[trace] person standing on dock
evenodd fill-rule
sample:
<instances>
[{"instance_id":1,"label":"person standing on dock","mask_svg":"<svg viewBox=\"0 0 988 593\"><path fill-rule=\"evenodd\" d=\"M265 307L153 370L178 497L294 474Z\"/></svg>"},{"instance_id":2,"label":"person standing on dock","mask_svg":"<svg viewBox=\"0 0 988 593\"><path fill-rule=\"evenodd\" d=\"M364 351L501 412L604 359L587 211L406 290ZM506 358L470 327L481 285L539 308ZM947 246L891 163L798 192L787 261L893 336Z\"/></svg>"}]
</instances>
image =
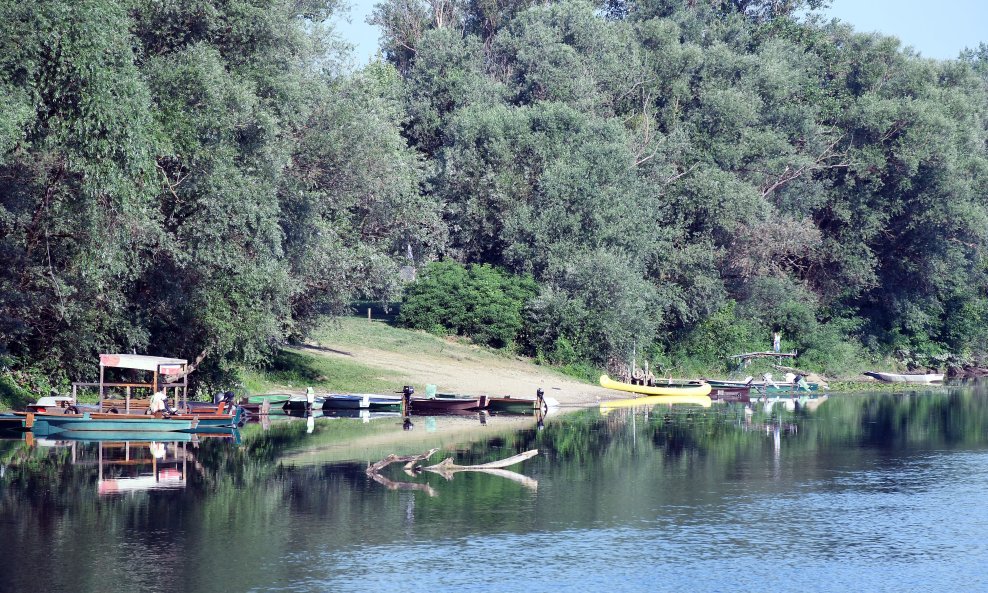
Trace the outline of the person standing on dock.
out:
<instances>
[{"instance_id":1,"label":"person standing on dock","mask_svg":"<svg viewBox=\"0 0 988 593\"><path fill-rule=\"evenodd\" d=\"M775 353L781 353L781 333L778 331L773 331L773 343L772 348Z\"/></svg>"}]
</instances>

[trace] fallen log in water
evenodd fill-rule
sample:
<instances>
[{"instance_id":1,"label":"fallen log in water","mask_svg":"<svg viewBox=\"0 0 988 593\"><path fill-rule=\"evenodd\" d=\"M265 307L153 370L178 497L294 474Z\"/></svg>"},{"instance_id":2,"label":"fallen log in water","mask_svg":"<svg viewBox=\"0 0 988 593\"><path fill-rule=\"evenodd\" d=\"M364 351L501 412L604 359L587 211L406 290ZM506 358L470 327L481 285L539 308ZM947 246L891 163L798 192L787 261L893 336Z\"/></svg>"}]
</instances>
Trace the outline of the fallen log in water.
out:
<instances>
[{"instance_id":1,"label":"fallen log in water","mask_svg":"<svg viewBox=\"0 0 988 593\"><path fill-rule=\"evenodd\" d=\"M527 451L517 455L501 460L478 465L461 466L454 463L452 458L448 458L438 464L422 468L428 471L442 472L473 471L477 471L497 469L502 469L521 462L531 458L538 454L538 449Z\"/></svg>"},{"instance_id":2,"label":"fallen log in water","mask_svg":"<svg viewBox=\"0 0 988 593\"><path fill-rule=\"evenodd\" d=\"M513 480L531 489L537 489L538 481L518 473L503 468L511 466L531 458L538 454L538 450L530 450L499 461L476 465L458 465L453 462L452 458L448 458L438 464L422 468L427 471L439 474L449 481L456 473L465 471L485 473Z\"/></svg>"}]
</instances>

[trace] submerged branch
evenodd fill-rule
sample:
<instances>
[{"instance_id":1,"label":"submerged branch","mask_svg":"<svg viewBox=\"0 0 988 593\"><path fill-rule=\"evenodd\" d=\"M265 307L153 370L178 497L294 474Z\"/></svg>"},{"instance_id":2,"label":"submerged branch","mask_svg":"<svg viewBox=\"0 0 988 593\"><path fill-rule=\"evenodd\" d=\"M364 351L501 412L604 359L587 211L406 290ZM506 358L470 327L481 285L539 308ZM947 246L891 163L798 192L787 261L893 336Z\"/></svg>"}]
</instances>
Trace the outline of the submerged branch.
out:
<instances>
[{"instance_id":1,"label":"submerged branch","mask_svg":"<svg viewBox=\"0 0 988 593\"><path fill-rule=\"evenodd\" d=\"M386 467L394 463L401 462L405 463L405 469L412 469L415 463L428 458L438 452L439 448L434 448L425 453L417 455L399 456L392 453L383 459L369 466L366 470L366 474L376 474Z\"/></svg>"}]
</instances>

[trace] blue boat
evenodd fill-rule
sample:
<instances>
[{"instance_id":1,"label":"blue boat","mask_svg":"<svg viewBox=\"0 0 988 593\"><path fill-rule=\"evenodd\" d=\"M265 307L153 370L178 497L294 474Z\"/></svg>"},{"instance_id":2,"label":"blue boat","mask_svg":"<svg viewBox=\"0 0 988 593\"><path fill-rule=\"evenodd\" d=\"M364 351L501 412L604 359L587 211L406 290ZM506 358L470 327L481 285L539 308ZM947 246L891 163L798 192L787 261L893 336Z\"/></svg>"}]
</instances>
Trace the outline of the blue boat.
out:
<instances>
[{"instance_id":1,"label":"blue boat","mask_svg":"<svg viewBox=\"0 0 988 593\"><path fill-rule=\"evenodd\" d=\"M398 410L401 406L401 396L394 396L370 394L328 394L323 397L323 409L359 409L382 410Z\"/></svg>"}]
</instances>

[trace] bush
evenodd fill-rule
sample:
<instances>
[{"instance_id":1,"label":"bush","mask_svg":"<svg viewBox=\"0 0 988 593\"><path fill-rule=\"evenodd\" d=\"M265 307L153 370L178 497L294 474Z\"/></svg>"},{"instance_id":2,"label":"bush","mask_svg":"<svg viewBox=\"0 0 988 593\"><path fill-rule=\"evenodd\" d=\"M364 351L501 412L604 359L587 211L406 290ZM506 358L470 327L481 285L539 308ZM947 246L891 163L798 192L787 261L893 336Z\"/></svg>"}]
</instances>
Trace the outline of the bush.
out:
<instances>
[{"instance_id":1,"label":"bush","mask_svg":"<svg viewBox=\"0 0 988 593\"><path fill-rule=\"evenodd\" d=\"M522 309L538 292L538 287L530 277L514 276L488 265L464 265L454 262L435 262L429 264L418 279L406 288L397 323L404 327L423 330L440 335L447 334L466 336L478 343L498 348L512 346L522 328Z\"/></svg>"},{"instance_id":2,"label":"bush","mask_svg":"<svg viewBox=\"0 0 988 593\"><path fill-rule=\"evenodd\" d=\"M680 339L675 340L670 350L670 358L675 362L675 366L691 374L702 373L706 371L727 371L732 366L730 356L748 351L765 350L770 344L770 328L759 328L755 323L738 317L735 302L729 301L726 305L699 324Z\"/></svg>"},{"instance_id":3,"label":"bush","mask_svg":"<svg viewBox=\"0 0 988 593\"><path fill-rule=\"evenodd\" d=\"M603 251L596 251L573 257L560 267L538 298L532 300L525 312L526 325L523 340L526 352L558 364L580 361L600 366L613 358L629 358L634 350L642 351L652 343L662 317L663 308L655 287L641 277L624 257Z\"/></svg>"},{"instance_id":4,"label":"bush","mask_svg":"<svg viewBox=\"0 0 988 593\"><path fill-rule=\"evenodd\" d=\"M820 372L832 377L846 377L861 374L870 361L864 348L858 339L854 338L854 334L861 325L857 319L838 319L825 323L821 323L809 334L802 336L799 345L798 367L805 370Z\"/></svg>"}]
</instances>

